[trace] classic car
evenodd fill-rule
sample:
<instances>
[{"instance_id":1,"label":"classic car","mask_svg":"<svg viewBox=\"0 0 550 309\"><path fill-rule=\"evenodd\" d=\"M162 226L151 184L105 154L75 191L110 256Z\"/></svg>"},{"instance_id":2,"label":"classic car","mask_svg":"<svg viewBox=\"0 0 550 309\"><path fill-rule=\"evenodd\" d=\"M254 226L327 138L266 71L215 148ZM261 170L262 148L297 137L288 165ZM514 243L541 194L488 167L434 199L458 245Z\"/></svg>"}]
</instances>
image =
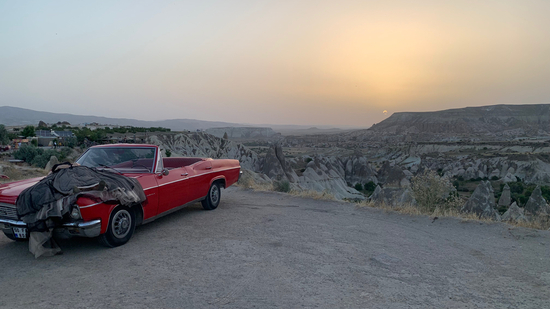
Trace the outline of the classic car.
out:
<instances>
[{"instance_id":1,"label":"classic car","mask_svg":"<svg viewBox=\"0 0 550 309\"><path fill-rule=\"evenodd\" d=\"M138 180L142 187L147 200L141 204L127 207L120 204L101 202L85 197L79 197L76 203L63 219L62 223L54 229L54 235L69 236L98 237L101 243L109 247L119 246L129 241L137 225L147 223L192 203L200 201L205 210L213 210L219 206L221 195L221 188L225 188L235 183L240 177L240 166L238 160L182 157L171 157L163 158L159 146L143 144L110 144L90 147L76 162L76 164L97 169L109 170ZM29 238L28 226L17 216L16 201L21 192L39 182L43 178L34 178L0 185L0 228L9 239L22 240Z\"/></svg>"}]
</instances>

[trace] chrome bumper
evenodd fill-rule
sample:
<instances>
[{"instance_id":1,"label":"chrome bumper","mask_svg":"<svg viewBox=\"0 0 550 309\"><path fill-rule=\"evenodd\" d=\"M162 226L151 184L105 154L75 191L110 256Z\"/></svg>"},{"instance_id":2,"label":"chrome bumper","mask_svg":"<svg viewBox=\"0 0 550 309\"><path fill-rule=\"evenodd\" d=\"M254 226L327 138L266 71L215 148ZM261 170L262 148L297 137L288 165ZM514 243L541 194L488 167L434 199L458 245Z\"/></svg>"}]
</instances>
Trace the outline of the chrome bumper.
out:
<instances>
[{"instance_id":1,"label":"chrome bumper","mask_svg":"<svg viewBox=\"0 0 550 309\"><path fill-rule=\"evenodd\" d=\"M55 234L60 234L66 236L96 237L100 235L101 229L101 218L96 220L86 222L74 222L64 223L60 226L55 228L54 231ZM26 228L27 224L22 221L13 220L0 218L0 228L5 232L12 235L12 227Z\"/></svg>"}]
</instances>

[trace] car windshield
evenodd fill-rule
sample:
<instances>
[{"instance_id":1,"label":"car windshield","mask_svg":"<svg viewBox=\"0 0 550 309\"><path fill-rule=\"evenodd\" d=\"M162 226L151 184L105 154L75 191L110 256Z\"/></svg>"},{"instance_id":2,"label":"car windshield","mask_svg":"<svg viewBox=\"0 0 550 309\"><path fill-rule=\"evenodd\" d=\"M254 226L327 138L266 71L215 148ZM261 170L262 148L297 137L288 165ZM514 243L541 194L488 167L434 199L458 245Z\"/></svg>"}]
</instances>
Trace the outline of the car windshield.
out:
<instances>
[{"instance_id":1,"label":"car windshield","mask_svg":"<svg viewBox=\"0 0 550 309\"><path fill-rule=\"evenodd\" d=\"M155 148L147 147L136 148L128 147L104 147L100 148L91 148L80 157L77 161L78 164L89 167L112 168L123 173L138 173L151 172L153 167L155 154Z\"/></svg>"}]
</instances>

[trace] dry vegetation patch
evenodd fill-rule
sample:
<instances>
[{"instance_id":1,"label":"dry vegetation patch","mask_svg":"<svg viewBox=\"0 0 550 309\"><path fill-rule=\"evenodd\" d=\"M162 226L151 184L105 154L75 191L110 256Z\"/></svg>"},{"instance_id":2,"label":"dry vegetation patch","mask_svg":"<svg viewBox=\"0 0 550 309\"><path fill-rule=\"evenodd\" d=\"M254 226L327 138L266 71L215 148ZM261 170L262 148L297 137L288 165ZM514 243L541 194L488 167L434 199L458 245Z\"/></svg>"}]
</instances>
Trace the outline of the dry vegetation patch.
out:
<instances>
[{"instance_id":1,"label":"dry vegetation patch","mask_svg":"<svg viewBox=\"0 0 550 309\"><path fill-rule=\"evenodd\" d=\"M8 176L10 179L0 179L0 183L6 183L30 178L46 176L47 172L43 169L27 166L24 165L20 166L14 165L10 163L4 163L0 163L2 174Z\"/></svg>"}]
</instances>

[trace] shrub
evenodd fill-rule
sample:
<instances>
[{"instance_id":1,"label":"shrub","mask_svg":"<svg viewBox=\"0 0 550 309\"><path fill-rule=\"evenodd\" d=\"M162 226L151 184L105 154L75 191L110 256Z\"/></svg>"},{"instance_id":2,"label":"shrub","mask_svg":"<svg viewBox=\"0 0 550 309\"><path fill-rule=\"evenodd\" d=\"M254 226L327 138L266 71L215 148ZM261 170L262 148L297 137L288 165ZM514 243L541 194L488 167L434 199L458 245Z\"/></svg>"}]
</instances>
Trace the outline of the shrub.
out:
<instances>
[{"instance_id":1,"label":"shrub","mask_svg":"<svg viewBox=\"0 0 550 309\"><path fill-rule=\"evenodd\" d=\"M39 148L32 146L26 145L22 145L18 150L14 152L14 158L19 160L23 160L28 163L31 164L35 157L43 153L43 150Z\"/></svg>"},{"instance_id":2,"label":"shrub","mask_svg":"<svg viewBox=\"0 0 550 309\"><path fill-rule=\"evenodd\" d=\"M56 156L60 162L66 159L69 154L71 150L70 148L63 148L59 151L51 150L52 149L44 150L33 146L23 145L20 149L13 153L16 159L23 160L28 163L37 167L44 168L47 164L52 156Z\"/></svg>"},{"instance_id":3,"label":"shrub","mask_svg":"<svg viewBox=\"0 0 550 309\"><path fill-rule=\"evenodd\" d=\"M166 149L165 152L166 157L171 157L171 153L172 154L170 150L168 149Z\"/></svg>"},{"instance_id":4,"label":"shrub","mask_svg":"<svg viewBox=\"0 0 550 309\"><path fill-rule=\"evenodd\" d=\"M448 178L439 176L435 171L425 171L424 173L412 178L411 183L411 188L413 196L418 203L419 207L427 211L434 211L439 206L443 205L453 191L454 187Z\"/></svg>"},{"instance_id":5,"label":"shrub","mask_svg":"<svg viewBox=\"0 0 550 309\"><path fill-rule=\"evenodd\" d=\"M282 181L280 181L274 182L274 189L275 191L287 193L290 192L290 184L288 181L284 180Z\"/></svg>"},{"instance_id":6,"label":"shrub","mask_svg":"<svg viewBox=\"0 0 550 309\"><path fill-rule=\"evenodd\" d=\"M497 176L493 176L492 175L491 180L495 181L499 179L499 177Z\"/></svg>"},{"instance_id":7,"label":"shrub","mask_svg":"<svg viewBox=\"0 0 550 309\"><path fill-rule=\"evenodd\" d=\"M363 189L363 185L359 183L356 183L354 187L357 191L362 191Z\"/></svg>"},{"instance_id":8,"label":"shrub","mask_svg":"<svg viewBox=\"0 0 550 309\"><path fill-rule=\"evenodd\" d=\"M364 188L364 190L369 191L374 191L376 187L376 184L372 181L367 182L369 183L365 183Z\"/></svg>"}]
</instances>

